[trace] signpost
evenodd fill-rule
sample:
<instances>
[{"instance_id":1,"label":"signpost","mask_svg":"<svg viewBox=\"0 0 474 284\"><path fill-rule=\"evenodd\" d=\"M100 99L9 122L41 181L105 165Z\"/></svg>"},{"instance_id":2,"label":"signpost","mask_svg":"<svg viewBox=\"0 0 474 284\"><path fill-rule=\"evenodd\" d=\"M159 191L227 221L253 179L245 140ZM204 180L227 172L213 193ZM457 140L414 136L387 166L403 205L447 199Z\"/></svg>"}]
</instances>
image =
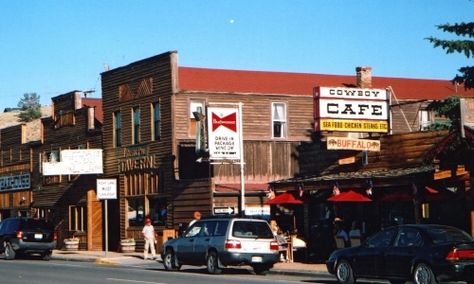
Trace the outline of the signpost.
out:
<instances>
[{"instance_id":1,"label":"signpost","mask_svg":"<svg viewBox=\"0 0 474 284\"><path fill-rule=\"evenodd\" d=\"M97 179L97 198L100 200L104 200L105 210L105 257L107 257L108 245L108 205L107 201L110 199L117 199L117 180L115 179Z\"/></svg>"},{"instance_id":2,"label":"signpost","mask_svg":"<svg viewBox=\"0 0 474 284\"><path fill-rule=\"evenodd\" d=\"M240 210L240 214L245 215L245 192L244 169L242 117L242 103L235 104L215 103L207 108L208 128L208 136L209 158L210 160L219 161L229 161L233 162L238 161L240 165L240 181L241 185Z\"/></svg>"}]
</instances>

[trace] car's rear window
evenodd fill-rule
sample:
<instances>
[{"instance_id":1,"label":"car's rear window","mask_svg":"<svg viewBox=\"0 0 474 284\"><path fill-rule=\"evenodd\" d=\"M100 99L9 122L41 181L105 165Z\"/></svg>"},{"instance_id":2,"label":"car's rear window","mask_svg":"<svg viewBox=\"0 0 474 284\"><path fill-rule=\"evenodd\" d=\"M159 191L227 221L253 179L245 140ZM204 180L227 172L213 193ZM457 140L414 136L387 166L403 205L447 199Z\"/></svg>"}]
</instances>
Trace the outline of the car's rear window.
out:
<instances>
[{"instance_id":1,"label":"car's rear window","mask_svg":"<svg viewBox=\"0 0 474 284\"><path fill-rule=\"evenodd\" d=\"M235 221L233 225L232 236L240 238L251 238L255 239L260 238L274 238L272 231L270 229L268 224L264 222L248 221Z\"/></svg>"},{"instance_id":2,"label":"car's rear window","mask_svg":"<svg viewBox=\"0 0 474 284\"><path fill-rule=\"evenodd\" d=\"M457 242L470 242L474 241L474 239L466 233L460 230L452 228L432 228L427 231L432 240L434 244L446 243Z\"/></svg>"},{"instance_id":3,"label":"car's rear window","mask_svg":"<svg viewBox=\"0 0 474 284\"><path fill-rule=\"evenodd\" d=\"M22 227L25 229L52 229L52 225L49 223L43 220L37 219L28 219L23 222Z\"/></svg>"}]
</instances>

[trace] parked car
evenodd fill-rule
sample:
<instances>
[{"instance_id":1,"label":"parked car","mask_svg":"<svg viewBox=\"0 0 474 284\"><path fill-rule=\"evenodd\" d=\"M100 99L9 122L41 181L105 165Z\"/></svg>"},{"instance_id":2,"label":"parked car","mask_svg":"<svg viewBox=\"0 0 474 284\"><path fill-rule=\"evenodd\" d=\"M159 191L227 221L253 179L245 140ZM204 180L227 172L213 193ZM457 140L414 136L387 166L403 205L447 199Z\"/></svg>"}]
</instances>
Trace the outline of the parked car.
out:
<instances>
[{"instance_id":1,"label":"parked car","mask_svg":"<svg viewBox=\"0 0 474 284\"><path fill-rule=\"evenodd\" d=\"M39 253L43 259L48 260L51 258L52 251L56 246L56 235L54 231L54 227L49 223L43 220L24 217L11 217L0 222L0 252L4 252L5 259L10 260L15 258L20 253L30 254L35 253Z\"/></svg>"},{"instance_id":2,"label":"parked car","mask_svg":"<svg viewBox=\"0 0 474 284\"><path fill-rule=\"evenodd\" d=\"M279 259L278 251L279 247L269 225L265 220L239 218L218 218L202 219L196 222L189 228L185 232L182 237L169 240L163 244L161 254L164 266L166 270L178 270L183 264L190 265L206 265L209 273L215 274L220 273L223 267L231 265L251 265L256 274L263 274L270 269Z\"/></svg>"},{"instance_id":3,"label":"parked car","mask_svg":"<svg viewBox=\"0 0 474 284\"><path fill-rule=\"evenodd\" d=\"M438 225L419 224L421 225L402 225L388 228L373 235L359 246L337 250L331 254L326 263L328 271L336 276L340 284L352 284L359 278L376 278L387 279L394 283L402 283L410 279L416 284L431 284L448 280L459 280L474 284L474 239L463 231L453 227Z\"/></svg>"}]
</instances>

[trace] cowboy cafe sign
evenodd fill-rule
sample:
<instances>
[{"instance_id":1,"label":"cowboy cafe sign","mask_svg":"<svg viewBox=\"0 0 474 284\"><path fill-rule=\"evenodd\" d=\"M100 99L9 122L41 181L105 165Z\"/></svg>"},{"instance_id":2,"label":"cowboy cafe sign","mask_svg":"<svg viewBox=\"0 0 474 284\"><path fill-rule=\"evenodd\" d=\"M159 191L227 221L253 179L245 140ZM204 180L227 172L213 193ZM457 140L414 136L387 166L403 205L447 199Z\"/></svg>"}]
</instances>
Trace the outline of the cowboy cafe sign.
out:
<instances>
[{"instance_id":1,"label":"cowboy cafe sign","mask_svg":"<svg viewBox=\"0 0 474 284\"><path fill-rule=\"evenodd\" d=\"M314 109L315 131L334 131L357 132L388 133L388 94L387 90L381 89L353 88L346 88L316 87L314 94Z\"/></svg>"},{"instance_id":2,"label":"cowboy cafe sign","mask_svg":"<svg viewBox=\"0 0 474 284\"><path fill-rule=\"evenodd\" d=\"M239 108L235 107L208 107L208 128L209 136L208 143L210 159L217 159L240 160L240 138L238 120L239 122Z\"/></svg>"}]
</instances>

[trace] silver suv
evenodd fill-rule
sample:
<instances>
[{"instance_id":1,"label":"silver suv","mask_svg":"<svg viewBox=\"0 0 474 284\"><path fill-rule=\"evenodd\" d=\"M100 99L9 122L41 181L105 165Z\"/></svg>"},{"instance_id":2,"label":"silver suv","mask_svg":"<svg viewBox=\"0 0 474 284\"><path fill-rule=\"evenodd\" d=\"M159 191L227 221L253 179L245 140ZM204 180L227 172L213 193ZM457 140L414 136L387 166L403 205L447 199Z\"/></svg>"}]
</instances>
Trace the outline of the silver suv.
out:
<instances>
[{"instance_id":1,"label":"silver suv","mask_svg":"<svg viewBox=\"0 0 474 284\"><path fill-rule=\"evenodd\" d=\"M212 218L198 221L188 228L182 237L169 240L163 245L161 253L164 266L166 270L178 270L183 264L188 265L206 265L209 273L216 274L221 272L223 267L231 265L248 265L252 266L256 274L263 274L273 267L274 264L279 260L278 249L278 244L271 230L269 225L266 221L257 219L235 218L224 219L222 218Z\"/></svg>"}]
</instances>

